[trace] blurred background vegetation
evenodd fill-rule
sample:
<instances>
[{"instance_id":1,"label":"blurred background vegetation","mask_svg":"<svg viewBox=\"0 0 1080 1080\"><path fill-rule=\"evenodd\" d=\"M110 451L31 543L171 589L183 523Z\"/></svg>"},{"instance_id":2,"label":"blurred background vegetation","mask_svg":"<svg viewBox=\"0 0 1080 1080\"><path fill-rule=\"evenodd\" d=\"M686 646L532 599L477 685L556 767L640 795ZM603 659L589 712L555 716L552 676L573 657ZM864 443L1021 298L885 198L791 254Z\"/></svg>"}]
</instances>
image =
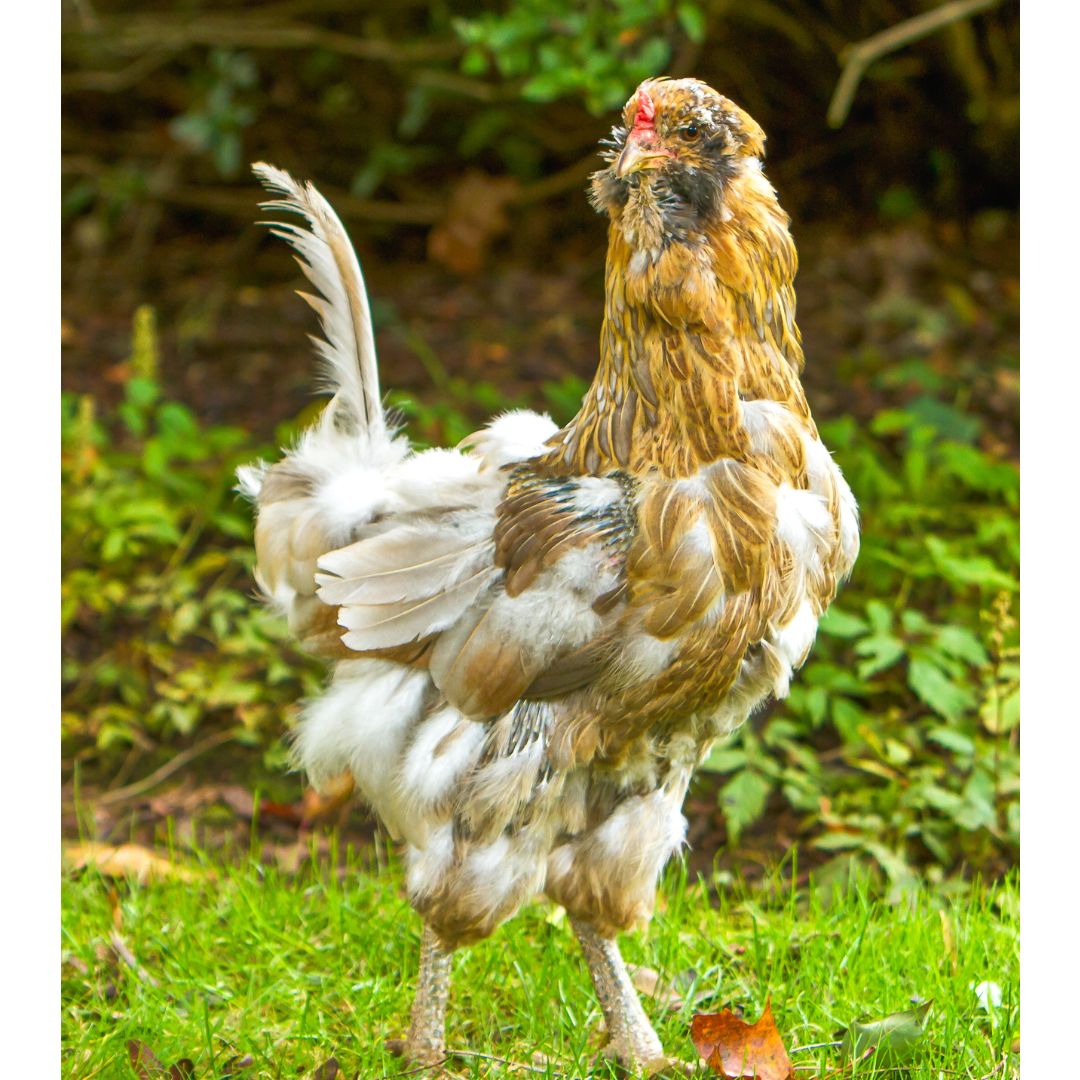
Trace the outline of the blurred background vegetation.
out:
<instances>
[{"instance_id":1,"label":"blurred background vegetation","mask_svg":"<svg viewBox=\"0 0 1080 1080\"><path fill-rule=\"evenodd\" d=\"M605 228L583 197L598 141L639 79L659 73L698 75L746 107L769 133L768 171L791 215L803 265L798 281L810 403L863 508L864 551L792 693L716 751L688 803L695 860L756 875L799 843L798 872L845 876L856 864L897 888L919 875L947 882L1002 872L1018 858L1018 3L824 0L510 0L484 11L459 2L375 4L328 0L235 3L66 0L63 30L63 625L63 730L66 827L107 839L159 832L182 811L189 832L212 845L255 816L307 827L326 809L301 800L301 779L285 772L287 731L324 674L252 600L250 514L232 492L234 466L287 442L313 414L307 311L290 295L299 277L283 249L253 225L259 196L246 164L262 158L316 180L351 229L373 294L385 386L419 442L452 444L498 408L527 404L568 420L596 362Z\"/></svg>"}]
</instances>

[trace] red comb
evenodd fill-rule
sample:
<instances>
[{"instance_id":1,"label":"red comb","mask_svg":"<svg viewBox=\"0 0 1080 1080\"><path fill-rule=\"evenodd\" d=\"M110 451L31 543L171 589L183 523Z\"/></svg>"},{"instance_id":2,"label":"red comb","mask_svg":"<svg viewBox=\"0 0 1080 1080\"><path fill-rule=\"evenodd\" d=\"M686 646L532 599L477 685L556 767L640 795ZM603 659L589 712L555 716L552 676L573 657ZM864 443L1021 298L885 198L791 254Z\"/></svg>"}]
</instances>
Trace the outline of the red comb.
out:
<instances>
[{"instance_id":1,"label":"red comb","mask_svg":"<svg viewBox=\"0 0 1080 1080\"><path fill-rule=\"evenodd\" d=\"M637 108L634 118L631 134L638 134L646 132L655 132L655 105L649 93L643 89L638 91L637 98Z\"/></svg>"}]
</instances>

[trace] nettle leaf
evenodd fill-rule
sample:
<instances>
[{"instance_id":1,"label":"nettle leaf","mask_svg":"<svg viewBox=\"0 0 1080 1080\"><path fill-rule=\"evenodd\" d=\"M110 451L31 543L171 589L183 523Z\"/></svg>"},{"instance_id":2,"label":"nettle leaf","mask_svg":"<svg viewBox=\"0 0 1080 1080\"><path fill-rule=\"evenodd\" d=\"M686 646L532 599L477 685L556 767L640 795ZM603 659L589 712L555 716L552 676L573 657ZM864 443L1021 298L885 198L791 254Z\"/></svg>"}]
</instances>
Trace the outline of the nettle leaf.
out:
<instances>
[{"instance_id":1,"label":"nettle leaf","mask_svg":"<svg viewBox=\"0 0 1080 1080\"><path fill-rule=\"evenodd\" d=\"M753 823L763 814L772 785L764 776L750 769L743 769L721 790L720 800L725 819L733 840L737 840L745 827Z\"/></svg>"},{"instance_id":2,"label":"nettle leaf","mask_svg":"<svg viewBox=\"0 0 1080 1080\"><path fill-rule=\"evenodd\" d=\"M827 662L819 661L809 666L803 674L802 681L810 686L820 687L831 693L861 696L866 693L865 684L848 668Z\"/></svg>"},{"instance_id":3,"label":"nettle leaf","mask_svg":"<svg viewBox=\"0 0 1080 1080\"><path fill-rule=\"evenodd\" d=\"M996 460L974 447L947 442L940 448L940 457L945 468L971 490L989 493L1000 493L1009 496L1019 495L1019 470L1014 463ZM1010 505L1014 499L1009 498Z\"/></svg>"},{"instance_id":4,"label":"nettle leaf","mask_svg":"<svg viewBox=\"0 0 1080 1080\"><path fill-rule=\"evenodd\" d=\"M859 641L855 648L855 654L869 658L858 665L858 676L863 679L893 666L903 658L906 652L906 646L903 641L889 635L878 635Z\"/></svg>"},{"instance_id":5,"label":"nettle leaf","mask_svg":"<svg viewBox=\"0 0 1080 1080\"><path fill-rule=\"evenodd\" d=\"M921 396L908 403L908 409L915 419L933 429L936 434L960 444L970 444L976 440L982 428L982 421L977 417L961 411L953 406L934 397Z\"/></svg>"},{"instance_id":6,"label":"nettle leaf","mask_svg":"<svg viewBox=\"0 0 1080 1080\"><path fill-rule=\"evenodd\" d=\"M854 832L833 831L822 834L812 841L812 846L817 849L827 851L838 851L849 850L862 847L863 839L861 835Z\"/></svg>"},{"instance_id":7,"label":"nettle leaf","mask_svg":"<svg viewBox=\"0 0 1080 1080\"><path fill-rule=\"evenodd\" d=\"M975 744L973 740L961 732L953 728L945 727L935 727L927 733L927 739L957 753L969 756L975 754Z\"/></svg>"},{"instance_id":8,"label":"nettle leaf","mask_svg":"<svg viewBox=\"0 0 1080 1080\"><path fill-rule=\"evenodd\" d=\"M1017 591L1019 581L1000 569L986 555L962 556L953 552L947 542L938 537L927 536L926 544L936 567L950 583L963 586L973 585L988 589L1002 591Z\"/></svg>"},{"instance_id":9,"label":"nettle leaf","mask_svg":"<svg viewBox=\"0 0 1080 1080\"><path fill-rule=\"evenodd\" d=\"M962 794L963 806L954 819L962 828L972 831L995 828L997 824L997 815L995 805L995 786L993 778L984 769L978 769L973 772L964 786Z\"/></svg>"},{"instance_id":10,"label":"nettle leaf","mask_svg":"<svg viewBox=\"0 0 1080 1080\"><path fill-rule=\"evenodd\" d=\"M860 730L869 718L867 713L848 698L838 697L833 700L831 712L833 725L846 743L850 743L856 747L861 745L866 741Z\"/></svg>"},{"instance_id":11,"label":"nettle leaf","mask_svg":"<svg viewBox=\"0 0 1080 1080\"><path fill-rule=\"evenodd\" d=\"M701 768L712 772L727 773L743 767L746 763L746 751L740 748L731 748L721 745L713 748L707 759L702 763Z\"/></svg>"},{"instance_id":12,"label":"nettle leaf","mask_svg":"<svg viewBox=\"0 0 1080 1080\"><path fill-rule=\"evenodd\" d=\"M954 682L937 665L922 657L916 657L910 660L908 668L908 684L918 697L927 705L940 715L951 720L957 718L973 705L974 697L970 690Z\"/></svg>"},{"instance_id":13,"label":"nettle leaf","mask_svg":"<svg viewBox=\"0 0 1080 1080\"><path fill-rule=\"evenodd\" d=\"M866 633L869 627L866 621L833 605L828 610L819 623L819 628L822 632L831 636L845 639L858 637Z\"/></svg>"},{"instance_id":14,"label":"nettle leaf","mask_svg":"<svg viewBox=\"0 0 1080 1080\"><path fill-rule=\"evenodd\" d=\"M876 634L881 635L888 634L891 630L893 622L893 612L891 608L880 600L873 599L868 601L865 608L869 622Z\"/></svg>"},{"instance_id":15,"label":"nettle leaf","mask_svg":"<svg viewBox=\"0 0 1080 1080\"><path fill-rule=\"evenodd\" d=\"M689 3L681 3L677 9L677 15L679 22L687 36L695 43L700 43L704 40L706 27L704 14L699 6Z\"/></svg>"},{"instance_id":16,"label":"nettle leaf","mask_svg":"<svg viewBox=\"0 0 1080 1080\"><path fill-rule=\"evenodd\" d=\"M864 1055L872 1053L871 1068L875 1065L901 1065L912 1058L925 1036L924 1021L932 1003L927 1001L915 1008L887 1016L879 1020L851 1024L843 1034L839 1052L842 1061L858 1060Z\"/></svg>"},{"instance_id":17,"label":"nettle leaf","mask_svg":"<svg viewBox=\"0 0 1080 1080\"><path fill-rule=\"evenodd\" d=\"M989 663L989 657L981 641L973 632L960 626L947 625L937 628L934 634L934 642L937 648L951 656L967 661L975 666L980 667Z\"/></svg>"}]
</instances>

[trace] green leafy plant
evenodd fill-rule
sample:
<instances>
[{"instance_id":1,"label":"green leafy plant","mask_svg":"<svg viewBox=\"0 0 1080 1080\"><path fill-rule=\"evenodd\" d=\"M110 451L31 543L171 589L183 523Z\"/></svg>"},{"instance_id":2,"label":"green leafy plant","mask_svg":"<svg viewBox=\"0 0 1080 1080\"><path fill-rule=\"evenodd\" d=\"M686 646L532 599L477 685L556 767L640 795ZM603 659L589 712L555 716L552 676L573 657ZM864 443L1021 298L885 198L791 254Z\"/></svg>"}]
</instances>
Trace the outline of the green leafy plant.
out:
<instances>
[{"instance_id":1,"label":"green leafy plant","mask_svg":"<svg viewBox=\"0 0 1080 1080\"><path fill-rule=\"evenodd\" d=\"M455 28L467 47L461 62L464 73L480 76L493 67L504 78L521 79L521 96L530 101L545 102L564 97L581 97L595 115L620 107L633 87L647 77L662 74L672 54L672 40L680 38L701 42L706 31L703 9L693 2L673 3L669 0L617 0L613 3L581 5L565 0L519 0L502 13L489 13L470 19L455 19Z\"/></svg>"},{"instance_id":2,"label":"green leafy plant","mask_svg":"<svg viewBox=\"0 0 1080 1080\"><path fill-rule=\"evenodd\" d=\"M251 514L233 492L235 466L258 454L245 432L224 425L205 429L183 404L162 400L156 376L157 351L152 310L143 307L136 315L132 355L122 401L110 415L100 417L93 398L65 394L62 401L63 567L62 594L64 733L77 745L93 744L100 750L189 734L212 720L236 725L238 737L271 748L298 699L318 686L318 667L290 650L285 629L252 599Z\"/></svg>"},{"instance_id":3,"label":"green leafy plant","mask_svg":"<svg viewBox=\"0 0 1080 1080\"><path fill-rule=\"evenodd\" d=\"M818 643L786 700L775 707L761 726L748 726L712 756L707 767L730 776L720 793L730 834L735 837L763 815L773 794L804 815L814 846L826 852L860 851L873 857L894 881L909 879L914 865L933 861L947 867L998 860L1018 846L1018 646L1014 611L1019 573L1018 469L947 434L957 428L950 409L942 408L936 425L926 421L927 410L887 410L864 430L847 419L822 425L822 433L861 501L863 547L852 578L822 622Z\"/></svg>"},{"instance_id":4,"label":"green leafy plant","mask_svg":"<svg viewBox=\"0 0 1080 1080\"><path fill-rule=\"evenodd\" d=\"M188 110L173 120L169 128L176 138L196 151L209 155L220 175L231 178L239 175L243 163L242 132L255 121L256 109L246 99L258 82L258 70L250 55L216 47L210 52L206 71L199 77L197 99Z\"/></svg>"}]
</instances>

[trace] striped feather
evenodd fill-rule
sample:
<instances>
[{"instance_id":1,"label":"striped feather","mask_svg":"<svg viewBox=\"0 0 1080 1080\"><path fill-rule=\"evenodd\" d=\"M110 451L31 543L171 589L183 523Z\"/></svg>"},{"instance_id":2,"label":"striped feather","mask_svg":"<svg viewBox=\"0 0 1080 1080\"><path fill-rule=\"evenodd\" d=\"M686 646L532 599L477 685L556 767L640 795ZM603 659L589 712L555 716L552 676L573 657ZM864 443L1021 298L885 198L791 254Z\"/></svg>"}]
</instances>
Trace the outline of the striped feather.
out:
<instances>
[{"instance_id":1,"label":"striped feather","mask_svg":"<svg viewBox=\"0 0 1080 1080\"><path fill-rule=\"evenodd\" d=\"M297 253L299 265L319 295L299 294L317 313L325 339L312 339L323 364L323 379L352 425L375 442L386 441L386 425L380 398L377 360L369 302L361 269L345 228L328 202L311 183L301 184L285 171L260 162L251 167L268 191L283 197L260 204L262 208L299 214L307 221L308 229L290 223L266 223L274 235L283 238ZM328 410L327 424L336 411Z\"/></svg>"}]
</instances>

